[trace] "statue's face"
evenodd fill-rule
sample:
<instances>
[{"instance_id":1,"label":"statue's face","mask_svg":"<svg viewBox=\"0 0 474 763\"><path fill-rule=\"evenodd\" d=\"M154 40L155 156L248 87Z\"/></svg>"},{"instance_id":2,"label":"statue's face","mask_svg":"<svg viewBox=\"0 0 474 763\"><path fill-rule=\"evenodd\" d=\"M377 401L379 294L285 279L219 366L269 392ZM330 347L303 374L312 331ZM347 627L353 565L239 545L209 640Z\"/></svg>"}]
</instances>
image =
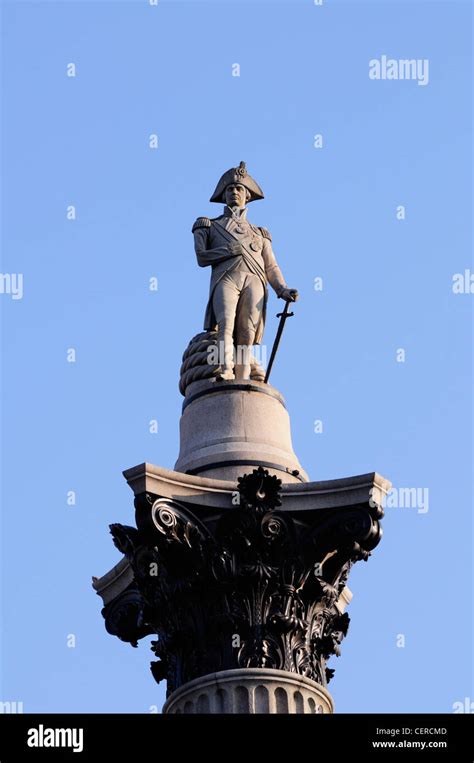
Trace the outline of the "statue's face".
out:
<instances>
[{"instance_id":1,"label":"statue's face","mask_svg":"<svg viewBox=\"0 0 474 763\"><path fill-rule=\"evenodd\" d=\"M240 207L244 207L246 203L247 197L247 189L243 185L239 184L231 184L226 187L225 192L225 199L227 205L233 207L235 206Z\"/></svg>"}]
</instances>

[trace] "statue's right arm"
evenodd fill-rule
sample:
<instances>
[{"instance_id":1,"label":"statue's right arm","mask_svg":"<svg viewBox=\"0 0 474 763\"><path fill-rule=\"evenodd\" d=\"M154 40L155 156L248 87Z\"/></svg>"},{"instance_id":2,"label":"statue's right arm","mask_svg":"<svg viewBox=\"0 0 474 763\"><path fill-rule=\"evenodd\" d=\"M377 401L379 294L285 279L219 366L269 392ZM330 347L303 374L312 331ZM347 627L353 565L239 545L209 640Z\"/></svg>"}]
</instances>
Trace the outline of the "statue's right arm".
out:
<instances>
[{"instance_id":1,"label":"statue's right arm","mask_svg":"<svg viewBox=\"0 0 474 763\"><path fill-rule=\"evenodd\" d=\"M227 244L212 248L209 247L210 241L210 220L208 225L204 222L200 225L200 221L206 221L208 218L198 218L193 227L194 241L194 245L199 267L204 267L221 263L236 256L232 251L231 247Z\"/></svg>"}]
</instances>

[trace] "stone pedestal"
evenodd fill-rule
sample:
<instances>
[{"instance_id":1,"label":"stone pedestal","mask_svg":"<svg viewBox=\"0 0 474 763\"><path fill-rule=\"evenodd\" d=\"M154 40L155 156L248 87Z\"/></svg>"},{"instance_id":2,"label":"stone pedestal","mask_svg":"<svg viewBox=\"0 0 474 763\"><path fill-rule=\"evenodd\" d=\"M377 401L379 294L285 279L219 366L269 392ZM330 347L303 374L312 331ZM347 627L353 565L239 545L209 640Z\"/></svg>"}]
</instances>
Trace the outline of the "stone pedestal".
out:
<instances>
[{"instance_id":1,"label":"stone pedestal","mask_svg":"<svg viewBox=\"0 0 474 763\"><path fill-rule=\"evenodd\" d=\"M191 474L236 481L239 476L260 466L277 476L285 483L308 481L308 476L299 463L292 446L289 418L282 395L271 385L260 382L217 382L213 379L194 382L187 388L180 425L180 452L174 470Z\"/></svg>"}]
</instances>

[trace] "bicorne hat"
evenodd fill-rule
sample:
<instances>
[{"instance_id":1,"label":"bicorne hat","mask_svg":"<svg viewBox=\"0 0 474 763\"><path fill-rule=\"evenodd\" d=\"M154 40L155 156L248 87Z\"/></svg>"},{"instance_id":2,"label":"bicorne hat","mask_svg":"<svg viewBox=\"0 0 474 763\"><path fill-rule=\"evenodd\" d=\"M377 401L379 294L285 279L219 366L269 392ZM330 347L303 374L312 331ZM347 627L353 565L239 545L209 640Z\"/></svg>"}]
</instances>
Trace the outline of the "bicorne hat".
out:
<instances>
[{"instance_id":1,"label":"bicorne hat","mask_svg":"<svg viewBox=\"0 0 474 763\"><path fill-rule=\"evenodd\" d=\"M211 202L225 203L225 190L228 185L237 183L244 186L250 193L249 202L256 200L263 199L264 195L262 190L253 178L247 172L245 162L241 161L239 167L230 169L223 174L218 183L215 190L210 199Z\"/></svg>"}]
</instances>

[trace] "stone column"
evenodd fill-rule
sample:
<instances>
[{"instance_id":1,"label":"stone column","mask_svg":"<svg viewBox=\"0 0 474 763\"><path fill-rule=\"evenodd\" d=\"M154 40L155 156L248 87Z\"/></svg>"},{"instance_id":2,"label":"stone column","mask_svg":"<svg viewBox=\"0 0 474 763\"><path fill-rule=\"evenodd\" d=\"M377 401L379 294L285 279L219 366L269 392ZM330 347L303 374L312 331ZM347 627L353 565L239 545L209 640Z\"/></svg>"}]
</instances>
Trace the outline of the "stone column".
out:
<instances>
[{"instance_id":1,"label":"stone column","mask_svg":"<svg viewBox=\"0 0 474 763\"><path fill-rule=\"evenodd\" d=\"M271 713L286 714L303 714L332 713L334 708L331 696L325 688L310 679L288 671L262 668L246 668L219 672L196 679L185 684L170 695L163 708L164 713L180 714L205 713L248 714L267 714Z\"/></svg>"},{"instance_id":2,"label":"stone column","mask_svg":"<svg viewBox=\"0 0 474 763\"><path fill-rule=\"evenodd\" d=\"M151 645L156 658L150 665L155 680L168 682L164 713L331 713L334 705L326 687L335 671L326 664L333 655L338 655L350 621L345 609L351 598L346 582L352 564L368 558L380 539L381 501L390 484L375 473L324 482L283 482L261 466L233 481L185 474L144 463L124 473L135 495L136 527L113 524L110 532L124 559L101 579L94 579L94 587L103 599L106 630L133 645L149 633L158 635Z\"/></svg>"}]
</instances>

